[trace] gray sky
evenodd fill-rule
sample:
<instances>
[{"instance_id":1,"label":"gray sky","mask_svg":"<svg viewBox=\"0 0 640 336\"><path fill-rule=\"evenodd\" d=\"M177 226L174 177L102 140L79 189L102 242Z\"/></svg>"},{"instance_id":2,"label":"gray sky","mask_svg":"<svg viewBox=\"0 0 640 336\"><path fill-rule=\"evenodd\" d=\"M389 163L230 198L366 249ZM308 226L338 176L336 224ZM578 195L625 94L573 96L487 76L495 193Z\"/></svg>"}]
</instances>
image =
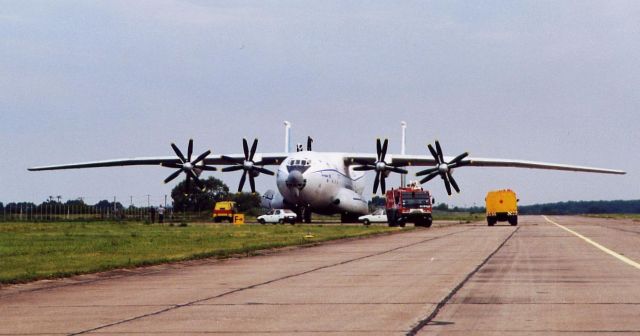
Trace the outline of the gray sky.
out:
<instances>
[{"instance_id":1,"label":"gray sky","mask_svg":"<svg viewBox=\"0 0 640 336\"><path fill-rule=\"evenodd\" d=\"M0 165L0 201L42 201L50 195L62 195L64 200L83 196L89 203L115 196L124 203L146 204L147 193L155 204L176 185L161 183L173 170L156 167L106 168L51 172L26 172L29 166L139 156L172 155L171 141L184 148L192 136L197 154L209 148L216 153L240 152L242 137L260 138L259 151L281 151L283 146L283 120L292 121L294 141L303 142L308 134L315 138L314 149L321 151L375 151L375 138L389 136L391 151L399 152L400 120L408 121L408 153L427 154L426 144L439 138L446 155L456 155L466 150L475 156L534 160L627 170L626 176L505 168L461 168L454 173L464 192L449 199L439 178L426 184L440 201L456 205L481 205L488 190L509 187L517 191L523 204L569 200L640 199L639 155L640 60L640 1L487 1L477 2L377 1L218 1L3 1L0 7L0 135L2 158ZM213 173L235 189L240 173ZM258 190L276 189L273 177L259 176ZM398 184L399 178L392 176L389 184Z\"/></svg>"}]
</instances>

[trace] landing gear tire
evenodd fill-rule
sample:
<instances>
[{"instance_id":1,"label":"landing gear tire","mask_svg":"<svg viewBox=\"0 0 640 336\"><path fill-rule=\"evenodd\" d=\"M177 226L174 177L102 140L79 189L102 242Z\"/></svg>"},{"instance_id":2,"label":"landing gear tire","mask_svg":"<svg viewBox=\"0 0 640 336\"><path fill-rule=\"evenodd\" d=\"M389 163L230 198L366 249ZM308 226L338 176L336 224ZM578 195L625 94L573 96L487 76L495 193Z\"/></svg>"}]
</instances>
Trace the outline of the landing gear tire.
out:
<instances>
[{"instance_id":1,"label":"landing gear tire","mask_svg":"<svg viewBox=\"0 0 640 336\"><path fill-rule=\"evenodd\" d=\"M303 212L304 222L305 223L311 223L312 211L308 208L304 208Z\"/></svg>"}]
</instances>

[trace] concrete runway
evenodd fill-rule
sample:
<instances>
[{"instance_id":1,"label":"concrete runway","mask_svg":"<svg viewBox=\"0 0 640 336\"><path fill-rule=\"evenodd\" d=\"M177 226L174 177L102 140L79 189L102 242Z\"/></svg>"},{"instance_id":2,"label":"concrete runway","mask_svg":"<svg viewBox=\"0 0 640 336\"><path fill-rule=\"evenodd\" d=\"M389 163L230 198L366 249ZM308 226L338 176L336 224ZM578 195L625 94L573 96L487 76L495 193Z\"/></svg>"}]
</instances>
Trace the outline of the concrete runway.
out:
<instances>
[{"instance_id":1,"label":"concrete runway","mask_svg":"<svg viewBox=\"0 0 640 336\"><path fill-rule=\"evenodd\" d=\"M536 217L521 217L519 227L504 226L488 227L483 223L418 230L373 238L330 243L314 247L289 249L262 256L221 261L206 260L12 286L0 289L0 334L93 334L110 335L133 334L257 334L414 335L535 335L596 333L600 335L640 334L640 239L640 222L572 217Z\"/></svg>"}]
</instances>

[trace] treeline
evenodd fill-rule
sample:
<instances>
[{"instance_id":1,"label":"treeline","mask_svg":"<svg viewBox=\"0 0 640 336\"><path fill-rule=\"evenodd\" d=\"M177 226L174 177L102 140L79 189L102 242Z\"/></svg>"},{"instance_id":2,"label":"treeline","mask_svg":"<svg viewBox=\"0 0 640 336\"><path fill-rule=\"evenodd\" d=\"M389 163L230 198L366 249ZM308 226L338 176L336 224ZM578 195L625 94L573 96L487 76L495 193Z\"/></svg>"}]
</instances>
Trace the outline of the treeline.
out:
<instances>
[{"instance_id":1,"label":"treeline","mask_svg":"<svg viewBox=\"0 0 640 336\"><path fill-rule=\"evenodd\" d=\"M519 206L519 214L537 214L560 215L589 214L614 214L612 213L629 214L640 213L640 200L615 200L611 201L573 201Z\"/></svg>"},{"instance_id":2,"label":"treeline","mask_svg":"<svg viewBox=\"0 0 640 336\"><path fill-rule=\"evenodd\" d=\"M603 200L599 201L574 201L551 203L518 206L519 214L528 214L537 215L541 214L556 215L596 214L635 214L640 213L640 200L618 200L606 201ZM481 213L485 213L485 208L480 206L468 207L451 207L445 203L440 203L433 206L434 210L446 212L458 212ZM375 195L369 203L372 209L384 207L385 203L384 198Z\"/></svg>"},{"instance_id":3,"label":"treeline","mask_svg":"<svg viewBox=\"0 0 640 336\"><path fill-rule=\"evenodd\" d=\"M79 213L85 213L91 210L104 210L102 211L110 210L121 211L125 207L119 202L111 202L107 200L100 201L93 205L87 204L82 199L64 201L48 200L38 204L31 202L10 202L5 205L0 201L0 213L13 214L17 214L30 212L35 213L40 213L44 212L52 214Z\"/></svg>"}]
</instances>

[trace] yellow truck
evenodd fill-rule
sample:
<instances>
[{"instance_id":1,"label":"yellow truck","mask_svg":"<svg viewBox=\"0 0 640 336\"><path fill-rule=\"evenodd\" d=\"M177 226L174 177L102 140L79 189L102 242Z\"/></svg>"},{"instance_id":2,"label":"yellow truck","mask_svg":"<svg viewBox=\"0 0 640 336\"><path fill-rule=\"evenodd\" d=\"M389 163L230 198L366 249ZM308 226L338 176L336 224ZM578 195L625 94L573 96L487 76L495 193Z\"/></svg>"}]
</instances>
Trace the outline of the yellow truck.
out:
<instances>
[{"instance_id":1,"label":"yellow truck","mask_svg":"<svg viewBox=\"0 0 640 336\"><path fill-rule=\"evenodd\" d=\"M236 207L236 203L232 201L221 201L215 203L212 216L214 222L220 222L224 221L233 222L234 216L237 212Z\"/></svg>"},{"instance_id":2,"label":"yellow truck","mask_svg":"<svg viewBox=\"0 0 640 336\"><path fill-rule=\"evenodd\" d=\"M510 225L514 226L517 225L517 219L518 215L517 202L519 201L516 196L515 192L509 189L505 189L503 190L489 191L485 199L486 203L486 212L487 222L489 226L493 226L499 221L508 221Z\"/></svg>"}]
</instances>

